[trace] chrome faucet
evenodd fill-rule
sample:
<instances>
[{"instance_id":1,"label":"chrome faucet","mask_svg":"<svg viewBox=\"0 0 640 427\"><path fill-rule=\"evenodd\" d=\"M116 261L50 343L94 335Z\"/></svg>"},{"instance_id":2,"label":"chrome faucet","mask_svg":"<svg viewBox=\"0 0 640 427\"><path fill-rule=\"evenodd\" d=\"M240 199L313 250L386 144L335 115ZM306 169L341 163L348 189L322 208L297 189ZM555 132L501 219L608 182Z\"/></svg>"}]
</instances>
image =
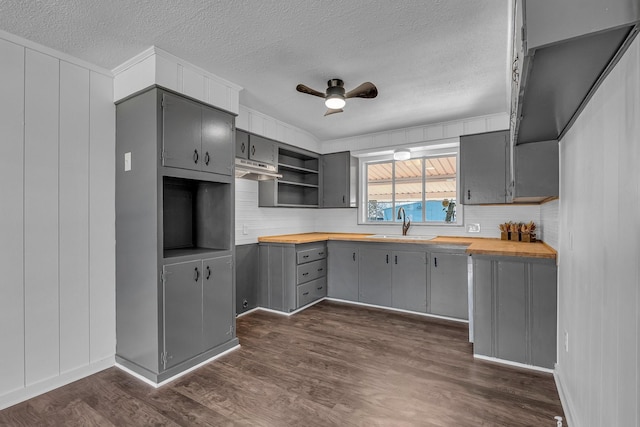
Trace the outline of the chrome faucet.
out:
<instances>
[{"instance_id":1,"label":"chrome faucet","mask_svg":"<svg viewBox=\"0 0 640 427\"><path fill-rule=\"evenodd\" d=\"M407 235L408 230L410 227L411 223L410 219L407 223L406 217L406 213L403 207L400 207L398 210L397 220L403 219L402 229L402 233L403 235Z\"/></svg>"}]
</instances>

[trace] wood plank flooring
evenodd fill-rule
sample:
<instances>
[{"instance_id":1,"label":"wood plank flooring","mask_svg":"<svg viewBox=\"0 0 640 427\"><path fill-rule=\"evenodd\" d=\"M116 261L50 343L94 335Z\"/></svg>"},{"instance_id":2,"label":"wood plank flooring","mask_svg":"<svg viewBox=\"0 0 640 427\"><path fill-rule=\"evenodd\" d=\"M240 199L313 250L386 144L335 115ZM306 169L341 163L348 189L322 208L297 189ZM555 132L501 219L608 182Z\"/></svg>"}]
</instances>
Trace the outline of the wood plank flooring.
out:
<instances>
[{"instance_id":1,"label":"wood plank flooring","mask_svg":"<svg viewBox=\"0 0 640 427\"><path fill-rule=\"evenodd\" d=\"M471 345L467 341L467 326L459 323L326 301L290 317L258 311L237 319L237 332L242 348L156 390L114 367L12 407L0 411L0 426L126 426L130 425L207 426L555 426L554 416L563 414L552 375L498 365L473 359Z\"/></svg>"}]
</instances>

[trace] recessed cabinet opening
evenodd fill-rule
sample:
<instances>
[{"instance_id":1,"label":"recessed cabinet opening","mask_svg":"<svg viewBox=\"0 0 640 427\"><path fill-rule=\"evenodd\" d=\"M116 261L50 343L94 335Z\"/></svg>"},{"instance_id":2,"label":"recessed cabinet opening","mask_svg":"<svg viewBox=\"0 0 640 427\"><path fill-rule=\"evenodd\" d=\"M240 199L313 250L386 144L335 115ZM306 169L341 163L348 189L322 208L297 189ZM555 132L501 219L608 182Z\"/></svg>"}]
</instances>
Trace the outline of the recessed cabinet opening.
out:
<instances>
[{"instance_id":1,"label":"recessed cabinet opening","mask_svg":"<svg viewBox=\"0 0 640 427\"><path fill-rule=\"evenodd\" d=\"M279 151L278 162L280 167L286 168L294 170L297 169L304 173L305 172L318 173L318 158L281 148Z\"/></svg>"},{"instance_id":2,"label":"recessed cabinet opening","mask_svg":"<svg viewBox=\"0 0 640 427\"><path fill-rule=\"evenodd\" d=\"M163 240L164 258L168 258L220 250L229 250L230 235L231 231L228 226L230 220L231 188L230 184L169 177L163 177Z\"/></svg>"}]
</instances>

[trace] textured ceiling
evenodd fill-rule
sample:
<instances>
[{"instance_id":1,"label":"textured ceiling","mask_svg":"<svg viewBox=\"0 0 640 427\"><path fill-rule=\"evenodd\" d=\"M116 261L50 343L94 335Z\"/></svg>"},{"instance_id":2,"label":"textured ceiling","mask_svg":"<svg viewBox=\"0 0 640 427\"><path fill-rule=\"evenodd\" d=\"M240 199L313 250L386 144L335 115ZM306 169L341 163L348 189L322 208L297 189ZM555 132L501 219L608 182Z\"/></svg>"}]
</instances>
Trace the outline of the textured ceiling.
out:
<instances>
[{"instance_id":1,"label":"textured ceiling","mask_svg":"<svg viewBox=\"0 0 640 427\"><path fill-rule=\"evenodd\" d=\"M321 0L143 0L127 1L105 0L0 0L0 29L64 52L110 70L150 46L154 45L243 87L240 103L308 131L321 140L325 140L411 126L452 120L507 111L507 74L508 2L504 0ZM329 78L341 78L347 91L365 81L371 81L378 87L379 96L374 100L349 99L344 113L324 117L323 99L295 92L296 84L303 83L324 93Z\"/></svg>"}]
</instances>

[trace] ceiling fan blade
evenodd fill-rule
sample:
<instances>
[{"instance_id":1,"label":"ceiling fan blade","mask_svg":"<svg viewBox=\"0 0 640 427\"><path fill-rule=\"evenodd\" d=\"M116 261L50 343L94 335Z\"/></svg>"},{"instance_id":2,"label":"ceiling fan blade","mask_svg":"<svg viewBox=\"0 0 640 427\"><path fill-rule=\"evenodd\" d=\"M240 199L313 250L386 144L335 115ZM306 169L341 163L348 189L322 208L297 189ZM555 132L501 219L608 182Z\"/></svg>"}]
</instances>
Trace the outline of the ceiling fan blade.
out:
<instances>
[{"instance_id":1,"label":"ceiling fan blade","mask_svg":"<svg viewBox=\"0 0 640 427\"><path fill-rule=\"evenodd\" d=\"M324 115L325 116L332 115L330 114L340 113L344 111L343 109L328 109Z\"/></svg>"},{"instance_id":2,"label":"ceiling fan blade","mask_svg":"<svg viewBox=\"0 0 640 427\"><path fill-rule=\"evenodd\" d=\"M377 88L372 82L366 82L351 90L345 94L345 98L351 98L355 97L366 98L375 98L378 94Z\"/></svg>"},{"instance_id":3,"label":"ceiling fan blade","mask_svg":"<svg viewBox=\"0 0 640 427\"><path fill-rule=\"evenodd\" d=\"M304 93L320 97L325 98L325 94L323 93L310 88L308 86L301 84L296 85L296 90L302 93Z\"/></svg>"}]
</instances>

